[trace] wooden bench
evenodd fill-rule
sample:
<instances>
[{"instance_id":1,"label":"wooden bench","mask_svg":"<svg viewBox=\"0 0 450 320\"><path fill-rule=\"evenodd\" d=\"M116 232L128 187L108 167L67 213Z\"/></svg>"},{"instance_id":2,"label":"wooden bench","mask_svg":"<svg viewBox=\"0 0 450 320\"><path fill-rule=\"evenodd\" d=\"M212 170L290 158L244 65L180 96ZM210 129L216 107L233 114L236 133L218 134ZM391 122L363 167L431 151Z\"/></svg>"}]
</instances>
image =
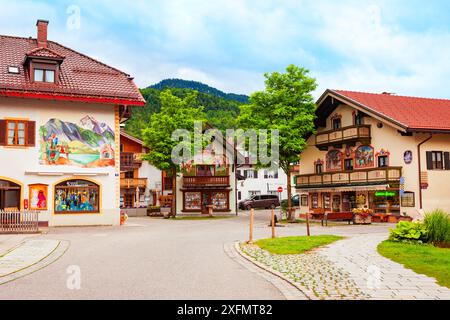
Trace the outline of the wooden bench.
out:
<instances>
[{"instance_id":1,"label":"wooden bench","mask_svg":"<svg viewBox=\"0 0 450 320\"><path fill-rule=\"evenodd\" d=\"M313 212L311 213L312 219L318 220L322 220L324 218L325 210L322 208L316 208L318 209L313 209Z\"/></svg>"},{"instance_id":2,"label":"wooden bench","mask_svg":"<svg viewBox=\"0 0 450 320\"><path fill-rule=\"evenodd\" d=\"M351 212L334 212L332 213L325 213L323 218L321 221L322 226L324 226L324 220L325 222L325 226L328 226L328 221L348 221L349 226L350 224L353 220L353 213Z\"/></svg>"}]
</instances>

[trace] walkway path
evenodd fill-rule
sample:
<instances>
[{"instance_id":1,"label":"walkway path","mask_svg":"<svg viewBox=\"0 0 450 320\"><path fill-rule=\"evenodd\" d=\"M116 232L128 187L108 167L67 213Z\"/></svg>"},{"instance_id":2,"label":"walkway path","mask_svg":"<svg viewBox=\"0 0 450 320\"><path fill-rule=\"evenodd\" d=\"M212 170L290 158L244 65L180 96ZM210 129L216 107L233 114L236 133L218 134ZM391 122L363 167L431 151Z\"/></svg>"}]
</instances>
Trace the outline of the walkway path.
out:
<instances>
[{"instance_id":1,"label":"walkway path","mask_svg":"<svg viewBox=\"0 0 450 320\"><path fill-rule=\"evenodd\" d=\"M337 267L345 270L349 273L350 277L364 293L368 295L373 299L450 299L450 290L437 284L435 279L424 275L418 274L389 259L382 256L377 252L377 245L382 241L386 239L386 235L372 234L366 234L364 235L359 235L339 241L326 248L320 249L318 252L323 256L334 263Z\"/></svg>"},{"instance_id":2,"label":"walkway path","mask_svg":"<svg viewBox=\"0 0 450 320\"><path fill-rule=\"evenodd\" d=\"M32 239L34 240L29 240L0 257L0 285L14 280L36 271L46 266L56 260L60 256L62 255L67 248L67 243L56 240L48 240Z\"/></svg>"}]
</instances>

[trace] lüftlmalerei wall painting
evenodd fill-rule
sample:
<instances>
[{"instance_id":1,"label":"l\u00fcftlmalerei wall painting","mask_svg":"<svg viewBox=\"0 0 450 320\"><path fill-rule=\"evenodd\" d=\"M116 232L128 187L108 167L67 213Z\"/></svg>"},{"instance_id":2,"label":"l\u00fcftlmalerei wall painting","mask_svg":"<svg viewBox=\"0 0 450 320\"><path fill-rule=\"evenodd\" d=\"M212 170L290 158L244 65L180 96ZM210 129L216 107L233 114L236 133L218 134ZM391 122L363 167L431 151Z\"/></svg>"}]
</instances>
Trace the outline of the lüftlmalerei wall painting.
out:
<instances>
[{"instance_id":1,"label":"l\u00fcftlmalerei wall painting","mask_svg":"<svg viewBox=\"0 0 450 320\"><path fill-rule=\"evenodd\" d=\"M342 170L342 162L343 158L342 156L342 152L338 150L331 150L327 153L326 158L326 165L327 171L338 171Z\"/></svg>"},{"instance_id":2,"label":"l\u00fcftlmalerei wall painting","mask_svg":"<svg viewBox=\"0 0 450 320\"><path fill-rule=\"evenodd\" d=\"M358 168L364 168L373 167L374 165L374 149L370 146L361 146L356 149L355 156L355 167Z\"/></svg>"},{"instance_id":3,"label":"l\u00fcftlmalerei wall painting","mask_svg":"<svg viewBox=\"0 0 450 320\"><path fill-rule=\"evenodd\" d=\"M99 122L94 118L90 116L86 116L80 120L78 124L61 120L56 118L51 119L44 125L40 127L40 164L45 165L59 165L78 166L88 168L115 166L115 152L114 148L115 144L115 133L108 124Z\"/></svg>"}]
</instances>

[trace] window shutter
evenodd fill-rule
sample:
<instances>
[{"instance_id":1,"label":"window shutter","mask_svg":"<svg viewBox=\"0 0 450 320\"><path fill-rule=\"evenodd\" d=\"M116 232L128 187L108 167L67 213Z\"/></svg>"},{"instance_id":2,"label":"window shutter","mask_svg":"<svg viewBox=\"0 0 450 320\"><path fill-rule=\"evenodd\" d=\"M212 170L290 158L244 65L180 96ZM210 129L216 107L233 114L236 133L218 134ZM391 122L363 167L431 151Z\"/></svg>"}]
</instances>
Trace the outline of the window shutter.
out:
<instances>
[{"instance_id":1,"label":"window shutter","mask_svg":"<svg viewBox=\"0 0 450 320\"><path fill-rule=\"evenodd\" d=\"M426 152L427 168L429 170L433 170L432 159L432 152Z\"/></svg>"},{"instance_id":2,"label":"window shutter","mask_svg":"<svg viewBox=\"0 0 450 320\"><path fill-rule=\"evenodd\" d=\"M6 120L0 120L0 146L3 146L7 144L7 135Z\"/></svg>"},{"instance_id":3,"label":"window shutter","mask_svg":"<svg viewBox=\"0 0 450 320\"><path fill-rule=\"evenodd\" d=\"M445 170L450 170L450 152L444 152L444 160Z\"/></svg>"},{"instance_id":4,"label":"window shutter","mask_svg":"<svg viewBox=\"0 0 450 320\"><path fill-rule=\"evenodd\" d=\"M244 170L244 178L247 178L248 176L248 171L246 170Z\"/></svg>"},{"instance_id":5,"label":"window shutter","mask_svg":"<svg viewBox=\"0 0 450 320\"><path fill-rule=\"evenodd\" d=\"M35 133L36 127L36 122L32 121L29 121L27 124L27 145L30 146L35 146L36 142L36 131Z\"/></svg>"},{"instance_id":6,"label":"window shutter","mask_svg":"<svg viewBox=\"0 0 450 320\"><path fill-rule=\"evenodd\" d=\"M258 177L258 172L256 169L254 172L254 178L257 179Z\"/></svg>"}]
</instances>

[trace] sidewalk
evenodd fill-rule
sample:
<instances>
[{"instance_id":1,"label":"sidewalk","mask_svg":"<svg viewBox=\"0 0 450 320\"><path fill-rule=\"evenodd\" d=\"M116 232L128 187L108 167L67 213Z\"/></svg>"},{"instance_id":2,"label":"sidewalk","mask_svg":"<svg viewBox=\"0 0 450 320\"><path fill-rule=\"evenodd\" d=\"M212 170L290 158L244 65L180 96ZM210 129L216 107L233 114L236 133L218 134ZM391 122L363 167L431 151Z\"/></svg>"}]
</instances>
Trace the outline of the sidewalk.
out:
<instances>
[{"instance_id":1,"label":"sidewalk","mask_svg":"<svg viewBox=\"0 0 450 320\"><path fill-rule=\"evenodd\" d=\"M24 242L25 240L37 237L40 235L33 234L25 234L21 235L0 235L0 257L7 253L10 250Z\"/></svg>"}]
</instances>

